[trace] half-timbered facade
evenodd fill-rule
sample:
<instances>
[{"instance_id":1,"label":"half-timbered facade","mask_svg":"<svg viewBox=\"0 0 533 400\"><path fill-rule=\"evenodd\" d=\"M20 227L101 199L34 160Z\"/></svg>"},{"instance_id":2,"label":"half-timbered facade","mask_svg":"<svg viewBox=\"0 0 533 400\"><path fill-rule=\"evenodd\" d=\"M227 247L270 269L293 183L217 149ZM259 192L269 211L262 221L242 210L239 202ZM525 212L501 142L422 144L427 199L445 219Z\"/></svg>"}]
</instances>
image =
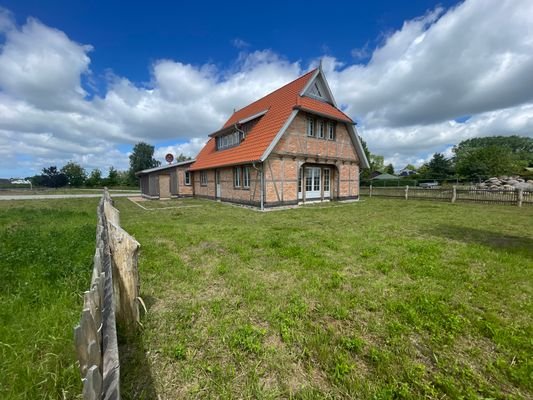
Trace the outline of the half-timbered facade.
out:
<instances>
[{"instance_id":1,"label":"half-timbered facade","mask_svg":"<svg viewBox=\"0 0 533 400\"><path fill-rule=\"evenodd\" d=\"M193 163L187 165L185 171L191 180L191 195L195 196L256 206L262 208L317 201L358 199L359 193L359 168L369 167L352 120L338 108L322 70L318 68L234 113L221 129L211 134L208 141Z\"/></svg>"}]
</instances>

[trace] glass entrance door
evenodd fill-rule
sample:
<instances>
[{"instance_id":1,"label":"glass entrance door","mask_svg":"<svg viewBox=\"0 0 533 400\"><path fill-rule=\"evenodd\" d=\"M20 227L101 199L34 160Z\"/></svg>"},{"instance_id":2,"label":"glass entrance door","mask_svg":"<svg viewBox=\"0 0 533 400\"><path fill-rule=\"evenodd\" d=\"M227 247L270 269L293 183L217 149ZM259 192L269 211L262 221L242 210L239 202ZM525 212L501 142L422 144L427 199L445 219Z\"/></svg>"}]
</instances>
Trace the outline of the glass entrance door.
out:
<instances>
[{"instance_id":1,"label":"glass entrance door","mask_svg":"<svg viewBox=\"0 0 533 400\"><path fill-rule=\"evenodd\" d=\"M305 195L306 199L321 198L321 167L305 167L305 191L306 191Z\"/></svg>"},{"instance_id":2,"label":"glass entrance door","mask_svg":"<svg viewBox=\"0 0 533 400\"><path fill-rule=\"evenodd\" d=\"M317 167L313 166L311 167L305 167L300 170L298 181L298 199L303 199L302 190L302 173L303 175L303 190L305 190L305 199L323 199L321 198L327 199L331 198L331 168L327 167Z\"/></svg>"}]
</instances>

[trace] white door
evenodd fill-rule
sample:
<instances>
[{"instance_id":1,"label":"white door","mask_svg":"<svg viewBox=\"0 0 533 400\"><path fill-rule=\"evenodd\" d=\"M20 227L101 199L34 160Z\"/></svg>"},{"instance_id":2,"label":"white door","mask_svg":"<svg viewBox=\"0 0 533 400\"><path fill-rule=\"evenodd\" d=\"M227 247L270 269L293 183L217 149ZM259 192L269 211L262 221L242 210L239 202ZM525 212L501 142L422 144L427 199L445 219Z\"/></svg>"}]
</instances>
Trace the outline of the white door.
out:
<instances>
[{"instance_id":1,"label":"white door","mask_svg":"<svg viewBox=\"0 0 533 400\"><path fill-rule=\"evenodd\" d=\"M220 171L218 170L216 170L216 198L220 198L221 196L221 188L220 175Z\"/></svg>"},{"instance_id":2,"label":"white door","mask_svg":"<svg viewBox=\"0 0 533 400\"><path fill-rule=\"evenodd\" d=\"M321 198L321 167L305 167L305 199Z\"/></svg>"}]
</instances>

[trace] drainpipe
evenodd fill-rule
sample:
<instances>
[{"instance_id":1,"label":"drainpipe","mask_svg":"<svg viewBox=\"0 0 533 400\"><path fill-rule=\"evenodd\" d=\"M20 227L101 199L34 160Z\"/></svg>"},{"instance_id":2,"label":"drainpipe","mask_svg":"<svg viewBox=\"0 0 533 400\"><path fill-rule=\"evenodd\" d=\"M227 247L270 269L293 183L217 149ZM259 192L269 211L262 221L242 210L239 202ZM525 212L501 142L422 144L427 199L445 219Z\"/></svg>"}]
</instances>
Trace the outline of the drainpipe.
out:
<instances>
[{"instance_id":1,"label":"drainpipe","mask_svg":"<svg viewBox=\"0 0 533 400\"><path fill-rule=\"evenodd\" d=\"M254 161L252 164L253 168L258 171L259 174L260 172L260 207L261 211L264 211L264 189L263 191L264 185L264 178L263 169L261 168L262 169L257 168Z\"/></svg>"}]
</instances>

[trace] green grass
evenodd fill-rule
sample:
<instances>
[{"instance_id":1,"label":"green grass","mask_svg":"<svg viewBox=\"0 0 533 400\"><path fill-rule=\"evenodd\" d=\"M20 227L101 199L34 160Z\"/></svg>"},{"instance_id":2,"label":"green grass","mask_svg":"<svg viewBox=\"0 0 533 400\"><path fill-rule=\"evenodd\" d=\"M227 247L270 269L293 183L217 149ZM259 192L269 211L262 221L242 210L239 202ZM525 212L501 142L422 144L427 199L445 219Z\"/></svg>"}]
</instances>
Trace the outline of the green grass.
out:
<instances>
[{"instance_id":1,"label":"green grass","mask_svg":"<svg viewBox=\"0 0 533 400\"><path fill-rule=\"evenodd\" d=\"M94 253L97 199L78 199L72 200L0 202L0 399L67 399L80 398L81 384L73 343L73 329L80 317L82 305L81 295L88 289L92 270L92 257Z\"/></svg>"},{"instance_id":2,"label":"green grass","mask_svg":"<svg viewBox=\"0 0 533 400\"><path fill-rule=\"evenodd\" d=\"M35 188L31 191L30 188L20 188L14 187L12 188L3 188L0 192L0 196L25 195L46 195L69 194L101 194L104 190L101 188L53 188ZM136 194L140 194L139 189L134 187L117 187L109 189L110 194L114 192L120 193L125 192L130 192Z\"/></svg>"},{"instance_id":3,"label":"green grass","mask_svg":"<svg viewBox=\"0 0 533 400\"><path fill-rule=\"evenodd\" d=\"M144 210L125 198L116 198L123 227L141 243L140 267L141 293L148 307L140 333L121 332L120 339L122 399L211 398L308 399L533 398L533 331L532 327L533 269L533 208L376 199L347 204L333 203L265 213L204 200L142 202L151 210ZM83 292L89 285L94 244L97 199L0 202L0 399L78 399L81 389L72 340L72 329L79 319Z\"/></svg>"},{"instance_id":4,"label":"green grass","mask_svg":"<svg viewBox=\"0 0 533 400\"><path fill-rule=\"evenodd\" d=\"M122 338L122 398L217 398L378 399L401 398L531 398L533 394L532 289L533 273L533 208L375 199L349 204L336 203L265 213L208 201L166 201L164 206L198 205L202 207L143 210L124 198L117 200L123 226L141 243L140 271L142 295L149 308L141 334Z\"/></svg>"}]
</instances>

